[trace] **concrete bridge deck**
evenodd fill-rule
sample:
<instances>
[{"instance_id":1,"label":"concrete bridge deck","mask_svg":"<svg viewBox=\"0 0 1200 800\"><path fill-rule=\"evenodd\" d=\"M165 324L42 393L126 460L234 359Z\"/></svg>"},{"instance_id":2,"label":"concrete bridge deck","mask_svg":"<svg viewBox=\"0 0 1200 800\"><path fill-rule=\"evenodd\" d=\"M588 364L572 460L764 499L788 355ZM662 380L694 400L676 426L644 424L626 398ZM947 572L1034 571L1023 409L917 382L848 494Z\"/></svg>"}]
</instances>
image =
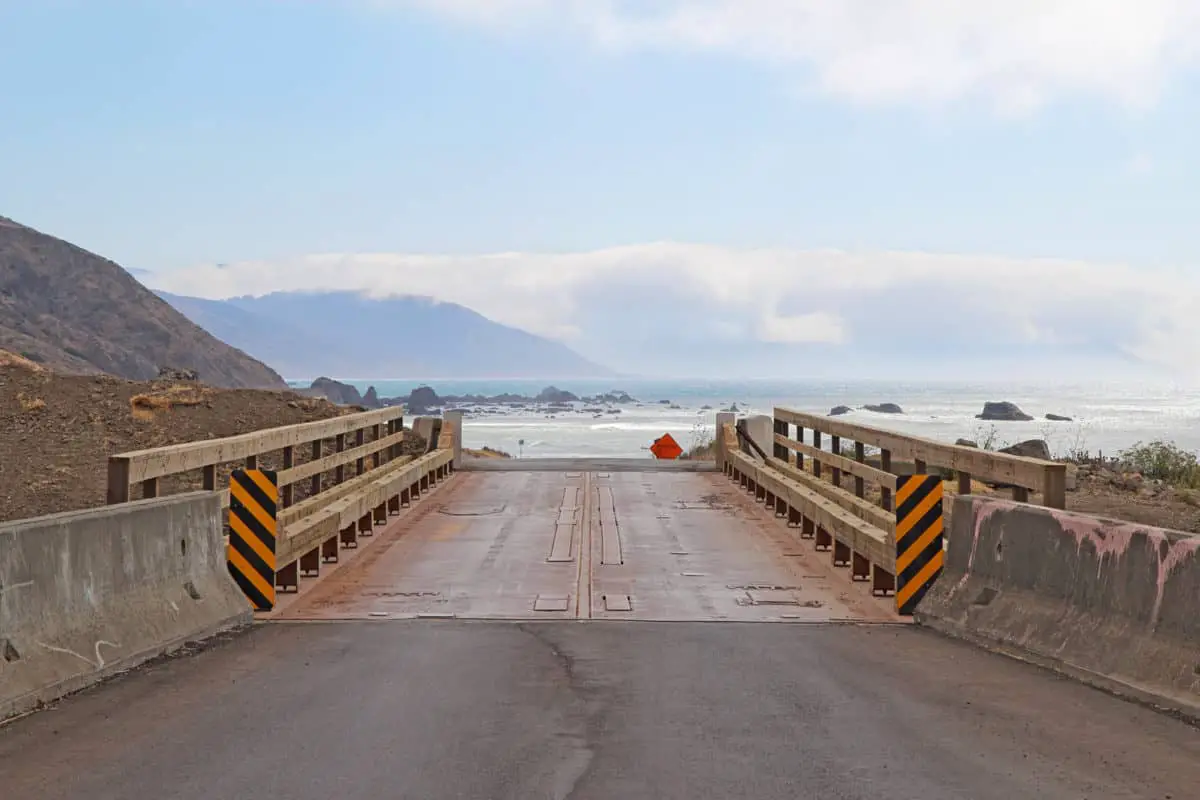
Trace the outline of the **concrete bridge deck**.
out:
<instances>
[{"instance_id":1,"label":"concrete bridge deck","mask_svg":"<svg viewBox=\"0 0 1200 800\"><path fill-rule=\"evenodd\" d=\"M293 620L440 617L485 619L616 619L637 620L824 621L837 620L898 621L890 600L854 590L819 553L799 545L788 529L721 474L678 471L612 472L605 468L596 470L463 472L433 496L413 519L400 518L342 568L302 595L284 596L273 618ZM571 468L596 466L579 460Z\"/></svg>"}]
</instances>

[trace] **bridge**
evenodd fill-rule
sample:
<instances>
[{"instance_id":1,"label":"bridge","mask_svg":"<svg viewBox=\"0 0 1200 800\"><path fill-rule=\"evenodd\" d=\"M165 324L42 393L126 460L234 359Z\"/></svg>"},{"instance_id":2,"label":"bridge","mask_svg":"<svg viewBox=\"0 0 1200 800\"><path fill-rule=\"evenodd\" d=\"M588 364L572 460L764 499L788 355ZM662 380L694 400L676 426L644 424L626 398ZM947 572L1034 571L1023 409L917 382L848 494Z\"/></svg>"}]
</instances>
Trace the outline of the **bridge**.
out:
<instances>
[{"instance_id":1,"label":"bridge","mask_svg":"<svg viewBox=\"0 0 1200 800\"><path fill-rule=\"evenodd\" d=\"M1067 512L1064 465L951 445L784 408L760 417L719 416L714 461L474 459L462 452L462 413L407 419L397 407L327 420L110 457L108 506L0 524L0 765L0 798L419 798L919 798L929 800L1194 796L1200 781L1199 537ZM977 493L984 484L1011 496Z\"/></svg>"}]
</instances>

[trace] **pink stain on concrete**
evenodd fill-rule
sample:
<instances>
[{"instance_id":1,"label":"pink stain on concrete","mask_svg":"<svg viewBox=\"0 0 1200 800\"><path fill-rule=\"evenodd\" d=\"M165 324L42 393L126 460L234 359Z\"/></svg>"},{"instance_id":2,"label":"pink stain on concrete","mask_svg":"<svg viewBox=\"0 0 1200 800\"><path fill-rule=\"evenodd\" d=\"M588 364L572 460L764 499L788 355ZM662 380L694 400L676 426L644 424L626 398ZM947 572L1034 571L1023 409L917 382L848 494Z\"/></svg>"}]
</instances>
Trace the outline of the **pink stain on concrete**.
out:
<instances>
[{"instance_id":1,"label":"pink stain on concrete","mask_svg":"<svg viewBox=\"0 0 1200 800\"><path fill-rule=\"evenodd\" d=\"M1081 550L1084 541L1090 542L1097 557L1097 578L1102 573L1105 559L1111 556L1118 559L1127 552L1135 534L1141 532L1149 532L1146 527L1131 523L1112 521L1054 509L1043 509L1044 513L1052 517L1063 531L1069 534L1075 539L1077 551Z\"/></svg>"},{"instance_id":2,"label":"pink stain on concrete","mask_svg":"<svg viewBox=\"0 0 1200 800\"><path fill-rule=\"evenodd\" d=\"M1011 507L1013 504L991 499L975 498L972 503L972 512L974 519L972 544L967 566L963 575L953 589L955 593L963 588L973 573L982 526L998 511Z\"/></svg>"},{"instance_id":3,"label":"pink stain on concrete","mask_svg":"<svg viewBox=\"0 0 1200 800\"><path fill-rule=\"evenodd\" d=\"M1130 523L1103 519L1075 513L1051 509L1041 510L1053 517L1063 531L1070 534L1076 540L1077 552L1085 540L1091 543L1097 558L1097 578L1102 573L1106 559L1111 556L1115 562L1127 553L1137 534L1144 535L1143 543L1151 549L1157 561L1156 598L1151 618L1152 627L1157 625L1165 593L1165 584L1176 569L1200 550L1200 536ZM1166 554L1161 556L1162 543L1167 543Z\"/></svg>"},{"instance_id":4,"label":"pink stain on concrete","mask_svg":"<svg viewBox=\"0 0 1200 800\"><path fill-rule=\"evenodd\" d=\"M1165 583L1177 567L1187 559L1193 557L1200 549L1200 536L1188 536L1187 538L1177 539L1171 543L1165 556L1158 563L1157 592L1152 624L1157 627L1165 592ZM1165 532L1157 530L1155 532L1165 538Z\"/></svg>"}]
</instances>

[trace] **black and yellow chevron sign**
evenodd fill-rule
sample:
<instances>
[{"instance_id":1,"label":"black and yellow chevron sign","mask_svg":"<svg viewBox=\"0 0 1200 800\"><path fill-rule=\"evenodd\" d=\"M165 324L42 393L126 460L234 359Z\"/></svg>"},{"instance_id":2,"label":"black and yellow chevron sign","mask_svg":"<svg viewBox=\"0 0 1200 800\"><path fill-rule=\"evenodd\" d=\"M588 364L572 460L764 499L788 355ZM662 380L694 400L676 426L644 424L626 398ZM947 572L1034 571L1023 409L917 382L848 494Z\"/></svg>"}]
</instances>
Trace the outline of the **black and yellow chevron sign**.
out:
<instances>
[{"instance_id":1,"label":"black and yellow chevron sign","mask_svg":"<svg viewBox=\"0 0 1200 800\"><path fill-rule=\"evenodd\" d=\"M273 609L275 601L276 544L278 494L277 477L273 470L234 470L230 483L230 532L227 558L229 571L256 611L269 611Z\"/></svg>"},{"instance_id":2,"label":"black and yellow chevron sign","mask_svg":"<svg viewBox=\"0 0 1200 800\"><path fill-rule=\"evenodd\" d=\"M896 544L897 550L896 571L897 583L895 592L897 612L902 615L911 616L922 598L941 573L944 564L943 483L938 475L914 475L898 477L895 499L896 507Z\"/></svg>"}]
</instances>

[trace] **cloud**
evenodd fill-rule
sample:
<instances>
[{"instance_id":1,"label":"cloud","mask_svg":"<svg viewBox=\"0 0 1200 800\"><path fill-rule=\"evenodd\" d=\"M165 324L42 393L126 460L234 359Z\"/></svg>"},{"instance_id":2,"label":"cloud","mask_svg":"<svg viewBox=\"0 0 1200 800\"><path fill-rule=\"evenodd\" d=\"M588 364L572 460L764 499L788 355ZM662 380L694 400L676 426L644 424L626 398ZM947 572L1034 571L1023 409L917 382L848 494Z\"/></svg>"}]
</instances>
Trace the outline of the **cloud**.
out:
<instances>
[{"instance_id":1,"label":"cloud","mask_svg":"<svg viewBox=\"0 0 1200 800\"><path fill-rule=\"evenodd\" d=\"M1149 154L1140 152L1133 155L1128 161L1126 165L1126 170L1128 174L1134 177L1143 177L1150 174L1154 169L1154 160Z\"/></svg>"},{"instance_id":2,"label":"cloud","mask_svg":"<svg viewBox=\"0 0 1200 800\"><path fill-rule=\"evenodd\" d=\"M701 369L724 357L745 367L757 362L775 371L792 369L789 361L797 352L874 358L893 364L997 358L1046 359L1067 365L1084 356L1119 365L1126 361L1151 365L1179 379L1200 379L1200 274L1182 270L1152 270L1112 264L910 252L850 253L837 251L743 250L707 245L659 243L564 254L510 253L478 256L381 254L312 255L274 261L202 266L154 274L146 283L179 294L218 298L283 290L364 292L373 296L422 295L465 305L495 320L559 339L621 369Z\"/></svg>"},{"instance_id":3,"label":"cloud","mask_svg":"<svg viewBox=\"0 0 1200 800\"><path fill-rule=\"evenodd\" d=\"M854 103L937 106L980 98L1004 114L1026 114L1060 98L1073 95L1097 96L1131 106L1151 105L1174 72L1195 67L1200 59L1200 4L1193 0L856 0L375 0L375 5L416 7L459 23L481 26L507 34L579 37L609 52L657 50L715 54L796 70L810 89Z\"/></svg>"},{"instance_id":4,"label":"cloud","mask_svg":"<svg viewBox=\"0 0 1200 800\"><path fill-rule=\"evenodd\" d=\"M819 312L797 315L781 315L769 310L758 323L757 339L764 342L789 344L820 343L840 344L846 340L845 324L840 315L827 312Z\"/></svg>"}]
</instances>

